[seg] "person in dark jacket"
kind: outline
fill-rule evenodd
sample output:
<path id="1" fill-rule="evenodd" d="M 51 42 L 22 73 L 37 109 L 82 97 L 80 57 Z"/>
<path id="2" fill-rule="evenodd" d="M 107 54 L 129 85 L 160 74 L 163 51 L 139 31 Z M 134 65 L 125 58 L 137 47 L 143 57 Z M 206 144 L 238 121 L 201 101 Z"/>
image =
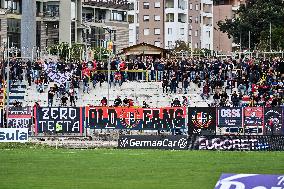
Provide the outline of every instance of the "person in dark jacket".
<path id="1" fill-rule="evenodd" d="M 174 107 L 181 107 L 181 103 L 179 99 L 177 98 L 175 98 L 172 103 L 171 106 Z"/>
<path id="2" fill-rule="evenodd" d="M 166 93 L 164 92 L 168 93 L 168 87 L 169 83 L 168 78 L 166 73 L 163 77 L 162 88 L 163 86 L 163 93 Z"/>
<path id="3" fill-rule="evenodd" d="M 118 107 L 122 105 L 122 101 L 119 95 L 115 100 L 114 103 L 114 107 Z"/>

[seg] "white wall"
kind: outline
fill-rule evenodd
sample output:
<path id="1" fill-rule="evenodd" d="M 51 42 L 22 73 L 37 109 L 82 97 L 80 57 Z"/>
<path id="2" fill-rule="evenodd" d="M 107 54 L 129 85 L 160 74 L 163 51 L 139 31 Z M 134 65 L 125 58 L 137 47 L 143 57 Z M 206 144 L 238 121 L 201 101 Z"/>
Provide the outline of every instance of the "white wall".
<path id="1" fill-rule="evenodd" d="M 184 0 L 184 1 L 186 5 L 184 10 L 178 8 L 178 0 L 175 0 L 174 4 L 174 8 L 169 8 L 165 9 L 165 20 L 166 18 L 166 14 L 170 13 L 174 13 L 174 22 L 165 22 L 165 32 L 164 30 L 165 36 L 165 43 L 164 41 L 165 47 L 166 49 L 173 48 L 168 46 L 170 40 L 171 42 L 172 40 L 172 44 L 175 45 L 175 41 L 181 40 L 182 41 L 186 41 L 184 42 L 188 43 L 188 5 L 188 0 Z M 186 15 L 186 18 L 185 23 L 182 23 L 178 22 L 178 14 L 181 13 L 182 13 Z M 168 33 L 168 28 L 172 28 L 172 33 L 170 36 Z M 184 35 L 181 35 L 180 28 L 184 28 Z"/>
<path id="2" fill-rule="evenodd" d="M 136 32 L 137 34 L 137 29 L 135 28 L 139 27 L 139 23 L 137 23 L 137 15 L 139 12 L 137 5 L 137 0 L 129 0 L 129 2 L 133 2 L 134 4 L 134 10 L 129 10 L 127 14 L 129 15 L 133 15 L 134 17 L 134 23 L 129 24 L 129 46 L 135 45 L 137 41 L 137 37 Z"/>

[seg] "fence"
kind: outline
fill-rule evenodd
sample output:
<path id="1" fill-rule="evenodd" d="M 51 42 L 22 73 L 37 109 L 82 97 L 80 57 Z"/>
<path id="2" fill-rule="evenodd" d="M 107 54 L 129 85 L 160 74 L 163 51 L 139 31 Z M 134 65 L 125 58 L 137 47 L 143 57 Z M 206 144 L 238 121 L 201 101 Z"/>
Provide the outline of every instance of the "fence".
<path id="1" fill-rule="evenodd" d="M 257 151 L 262 150 L 275 151 L 284 150 L 284 128 L 283 121 L 284 107 L 273 108 L 253 107 L 235 108 L 191 107 L 189 108 L 181 107 L 150 108 L 106 107 L 10 107 L 6 117 L 6 121 L 4 121 L 4 110 L 0 108 L 1 112 L 0 126 L 5 127 L 0 129 L 0 142 L 26 142 L 29 137 L 68 137 L 73 139 L 84 136 L 92 136 L 92 130 L 98 133 L 95 139 L 111 141 L 118 141 L 118 148 L 138 149 L 136 148 L 149 149 L 199 150 L 240 150 Z M 168 133 L 180 131 L 180 135 L 172 135 Z"/>
<path id="2" fill-rule="evenodd" d="M 150 81 L 161 81 L 163 77 L 163 71 L 151 70 L 146 70 L 141 69 L 137 70 L 121 70 L 119 71 L 123 76 L 124 79 L 133 80 Z M 107 74 L 108 72 L 108 70 L 96 70 L 97 73 L 102 73 Z M 114 73 L 118 71 L 116 70 L 110 70 L 111 73 L 113 74 Z"/>
<path id="3" fill-rule="evenodd" d="M 44 107 L 34 108 L 28 107 L 14 108 L 10 107 L 8 113 L 6 123 L 4 122 L 3 109 L 1 109 L 1 118 L 0 123 L 1 127 L 16 128 L 29 128 L 30 136 L 39 136 L 43 135 L 48 136 L 83 136 L 87 135 L 87 129 L 103 130 L 144 131 L 180 131 L 189 135 L 204 136 L 227 135 L 284 135 L 283 117 L 284 111 L 284 107 L 271 108 L 255 107 L 233 108 L 226 107 L 222 108 L 218 108 L 208 107 L 204 108 L 200 107 L 190 108 L 181 107 L 147 108 L 109 107 Z"/>
<path id="4" fill-rule="evenodd" d="M 237 150 L 242 151 L 284 151 L 284 136 L 227 136 L 196 136 L 192 135 L 186 136 L 187 135 L 152 136 L 146 136 L 120 135 L 118 142 L 118 148 L 125 149 L 159 149 L 182 150 L 208 150 L 231 151 Z"/>

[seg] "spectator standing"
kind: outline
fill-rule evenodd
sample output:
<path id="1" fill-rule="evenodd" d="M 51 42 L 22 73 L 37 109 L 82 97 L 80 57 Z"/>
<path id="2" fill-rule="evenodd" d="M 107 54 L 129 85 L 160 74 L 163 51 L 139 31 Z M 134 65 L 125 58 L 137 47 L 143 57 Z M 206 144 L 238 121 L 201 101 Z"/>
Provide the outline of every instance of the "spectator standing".
<path id="1" fill-rule="evenodd" d="M 163 89 L 163 93 L 166 93 L 164 92 L 168 93 L 168 87 L 169 83 L 167 74 L 165 72 L 165 75 L 163 77 L 162 87 Z"/>
<path id="2" fill-rule="evenodd" d="M 231 102 L 232 100 L 233 107 L 238 107 L 239 106 L 239 102 L 240 100 L 235 90 L 234 92 L 231 96 Z"/>
<path id="3" fill-rule="evenodd" d="M 107 99 L 108 98 L 104 97 L 103 98 L 101 101 L 101 106 L 105 107 L 106 105 L 107 107 L 108 101 L 107 103 Z"/>
<path id="4" fill-rule="evenodd" d="M 83 93 L 87 92 L 88 94 L 89 92 L 89 77 L 85 76 L 83 78 L 83 85 L 84 85 L 83 89 Z"/>
<path id="5" fill-rule="evenodd" d="M 170 83 L 170 87 L 171 93 L 176 93 L 177 85 L 177 78 L 175 74 L 171 77 Z"/>
<path id="6" fill-rule="evenodd" d="M 187 77 L 185 76 L 183 80 L 183 82 L 184 94 L 187 94 L 187 91 L 189 86 L 189 82 Z"/>
<path id="7" fill-rule="evenodd" d="M 50 88 L 48 92 L 48 106 L 52 107 L 53 104 L 54 92 L 53 88 Z"/>
<path id="8" fill-rule="evenodd" d="M 61 98 L 61 105 L 63 106 L 67 106 L 67 102 L 68 98 L 66 96 L 64 92 L 63 95 Z"/>
<path id="9" fill-rule="evenodd" d="M 114 107 L 118 107 L 122 105 L 122 101 L 119 95 L 114 101 Z"/>
<path id="10" fill-rule="evenodd" d="M 188 107 L 189 103 L 187 97 L 185 96 L 181 97 L 183 98 L 182 105 L 184 107 Z"/>
<path id="11" fill-rule="evenodd" d="M 218 92 L 216 91 L 214 95 L 213 94 L 214 104 L 217 106 L 219 106 L 220 100 L 220 96 Z"/>
<path id="12" fill-rule="evenodd" d="M 174 107 L 181 107 L 181 103 L 179 99 L 177 98 L 175 98 L 172 103 L 171 106 Z"/>
<path id="13" fill-rule="evenodd" d="M 72 106 L 73 103 L 73 106 L 77 106 L 75 104 L 75 93 L 73 88 L 70 88 L 69 91 L 70 102 L 70 106 Z"/>

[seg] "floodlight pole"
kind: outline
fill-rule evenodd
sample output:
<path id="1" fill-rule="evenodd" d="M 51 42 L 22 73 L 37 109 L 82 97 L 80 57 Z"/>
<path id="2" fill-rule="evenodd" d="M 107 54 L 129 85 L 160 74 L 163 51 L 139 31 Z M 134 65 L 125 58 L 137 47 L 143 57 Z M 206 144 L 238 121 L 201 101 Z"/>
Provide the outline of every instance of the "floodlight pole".
<path id="1" fill-rule="evenodd" d="M 109 103 L 110 97 L 110 70 L 111 56 L 111 52 L 109 52 L 108 63 L 108 84 L 107 82 L 108 89 L 107 104 L 107 106 L 110 106 L 110 101 Z M 109 41 L 111 42 L 112 36 L 112 29 L 108 28 L 103 28 L 109 33 L 110 37 Z"/>
<path id="2" fill-rule="evenodd" d="M 6 113 L 6 117 L 8 118 L 9 107 L 10 103 L 10 96 L 9 98 L 10 94 L 9 96 L 10 90 L 10 62 L 9 58 L 10 60 L 9 55 L 10 57 L 9 52 L 10 48 L 9 41 L 9 35 L 7 38 L 7 70 L 8 68 L 7 73 L 7 80 L 6 85 L 7 85 L 6 89 L 7 88 L 6 92 L 7 96 L 7 100 Z M 7 125 L 8 127 L 8 124 Z"/>

